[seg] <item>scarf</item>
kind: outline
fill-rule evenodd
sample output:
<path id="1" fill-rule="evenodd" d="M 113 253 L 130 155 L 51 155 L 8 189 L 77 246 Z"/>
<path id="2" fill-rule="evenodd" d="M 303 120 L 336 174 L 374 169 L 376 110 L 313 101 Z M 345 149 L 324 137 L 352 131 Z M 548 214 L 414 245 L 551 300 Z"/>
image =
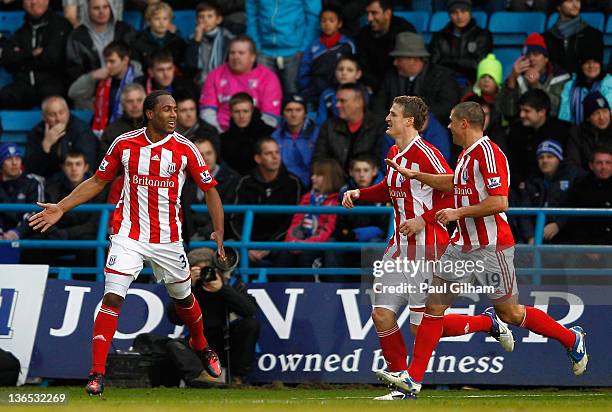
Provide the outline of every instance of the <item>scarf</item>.
<path id="1" fill-rule="evenodd" d="M 121 80 L 119 87 L 116 93 L 112 108 L 112 112 L 109 117 L 109 103 L 112 81 L 112 77 L 99 81 L 96 89 L 94 105 L 94 116 L 92 124 L 92 129 L 95 135 L 100 137 L 107 125 L 115 121 L 122 115 L 121 96 L 121 92 L 126 85 L 133 83 L 135 75 L 133 66 L 130 64 L 126 73 Z"/>
<path id="2" fill-rule="evenodd" d="M 328 49 L 329 49 L 334 46 L 339 42 L 341 36 L 341 32 L 336 32 L 336 33 L 330 36 L 322 35 L 320 36 L 320 40 L 323 45 Z"/>
<path id="3" fill-rule="evenodd" d="M 305 213 L 302 223 L 302 228 L 305 238 L 309 238 L 315 234 L 318 228 L 318 223 L 320 215 Z M 310 193 L 310 199 L 309 204 L 312 206 L 321 206 L 327 197 L 327 195 L 318 192 L 313 189 Z"/>
<path id="4" fill-rule="evenodd" d="M 577 79 L 572 86 L 570 94 L 570 113 L 572 113 L 572 123 L 578 125 L 582 123 L 584 119 L 583 104 L 584 99 L 586 95 L 592 92 L 600 91 L 601 85 L 601 80 L 597 80 L 593 82 L 590 88 L 583 86 Z"/>
<path id="5" fill-rule="evenodd" d="M 224 34 L 224 30 L 218 27 L 213 30 L 204 34 L 205 40 L 201 41 L 198 50 L 198 67 L 202 72 L 203 82 L 208 73 L 225 62 L 224 61 L 224 53 L 226 40 Z"/>
<path id="6" fill-rule="evenodd" d="M 566 21 L 559 20 L 556 25 L 556 28 L 558 32 L 563 39 L 566 39 L 573 36 L 582 30 L 586 24 L 583 22 L 582 17 L 578 16 L 574 18 Z"/>

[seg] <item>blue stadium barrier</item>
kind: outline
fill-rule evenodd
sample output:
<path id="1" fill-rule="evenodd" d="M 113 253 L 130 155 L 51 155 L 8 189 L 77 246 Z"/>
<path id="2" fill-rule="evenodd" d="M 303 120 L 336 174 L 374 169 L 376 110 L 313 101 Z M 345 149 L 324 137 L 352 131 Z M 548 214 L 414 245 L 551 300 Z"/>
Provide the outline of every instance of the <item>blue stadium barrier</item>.
<path id="1" fill-rule="evenodd" d="M 580 12 L 580 17 L 588 24 L 600 31 L 604 30 L 605 17 L 603 13 L 595 12 Z M 549 16 L 546 26 L 546 29 L 550 29 L 557 21 L 559 17 L 559 13 L 554 13 Z"/>
<path id="2" fill-rule="evenodd" d="M 418 33 L 423 33 L 428 31 L 429 23 L 429 13 L 424 11 L 394 11 L 394 15 L 395 15 L 408 21 L 415 27 Z"/>
<path id="3" fill-rule="evenodd" d="M 522 52 L 522 47 L 513 47 L 493 47 L 493 53 L 496 57 L 501 63 L 503 68 L 503 78 L 506 79 L 510 73 L 512 69 L 512 65 L 521 54 Z"/>
<path id="4" fill-rule="evenodd" d="M 444 11 L 439 11 L 432 14 L 429 27 L 429 32 L 433 33 L 439 31 L 446 26 L 450 19 L 448 12 Z M 488 20 L 488 14 L 483 11 L 473 11 L 472 16 L 476 21 L 477 25 L 482 28 L 486 28 Z"/>
<path id="5" fill-rule="evenodd" d="M 27 136 L 31 129 L 42 120 L 42 112 L 39 110 L 31 110 L 29 111 L 0 111 L 0 116 L 4 130 L 0 140 L 4 142 L 14 142 L 21 145 L 25 144 L 27 140 Z M 82 110 L 73 110 L 70 114 L 90 124 L 93 115 L 92 111 Z"/>
<path id="6" fill-rule="evenodd" d="M 239 250 L 240 256 L 239 274 L 246 278 L 247 275 L 258 275 L 258 281 L 266 281 L 268 275 L 282 274 L 287 275 L 309 274 L 330 275 L 360 275 L 360 268 L 249 268 L 248 249 L 271 250 L 314 250 L 359 251 L 365 248 L 371 249 L 376 248 L 384 249 L 387 243 L 333 242 L 310 242 L 306 243 L 275 241 L 251 241 L 254 214 L 330 213 L 339 214 L 392 214 L 393 209 L 389 207 L 364 206 L 349 210 L 339 207 L 288 206 L 228 205 L 224 207 L 226 215 L 234 213 L 244 214 L 244 218 L 241 241 L 226 241 L 225 245 Z M 580 209 L 558 208 L 543 209 L 535 208 L 510 208 L 507 214 L 517 216 L 536 216 L 534 245 L 517 245 L 517 250 L 534 253 L 533 267 L 517 268 L 517 274 L 531 276 L 535 285 L 540 284 L 542 275 L 578 275 L 582 276 L 601 275 L 609 275 L 609 269 L 547 269 L 542 267 L 541 252 L 562 253 L 578 252 L 601 253 L 612 253 L 612 246 L 574 245 L 543 245 L 543 234 L 546 217 L 550 215 L 563 216 L 612 216 L 612 209 Z M 62 268 L 52 268 L 51 273 L 57 273 L 59 278 L 68 280 L 72 278 L 72 274 L 95 274 L 98 281 L 104 281 L 103 268 L 105 264 L 105 253 L 108 246 L 107 231 L 110 215 L 116 206 L 111 204 L 86 204 L 75 208 L 76 212 L 101 212 L 96 240 L 24 240 L 14 241 L 0 240 L 0 245 L 7 244 L 17 248 L 32 249 L 96 249 L 96 267 Z M 0 211 L 40 211 L 39 207 L 32 204 L 0 204 Z M 217 245 L 212 241 L 192 241 L 190 247 L 209 247 L 213 248 Z M 207 209 L 204 205 L 195 205 L 192 209 L 198 213 L 205 213 Z M 144 275 L 152 272 L 145 270 Z"/>
<path id="7" fill-rule="evenodd" d="M 612 46 L 612 17 L 608 17 L 604 32 L 604 45 L 607 46 Z"/>
<path id="8" fill-rule="evenodd" d="M 143 17 L 141 12 L 139 11 L 124 11 L 123 16 L 123 21 L 126 23 L 130 24 L 134 29 L 138 31 L 142 29 L 143 23 Z"/>
<path id="9" fill-rule="evenodd" d="M 489 21 L 489 29 L 493 35 L 493 43 L 497 46 L 519 46 L 523 44 L 527 35 L 534 32 L 539 33 L 544 32 L 546 17 L 545 13 L 535 12 L 496 12 L 491 15 Z"/>
<path id="10" fill-rule="evenodd" d="M 196 19 L 196 15 L 195 11 L 191 10 L 179 10 L 173 12 L 173 22 L 177 29 L 177 33 L 184 39 L 187 40 L 194 34 L 195 30 Z"/>
<path id="11" fill-rule="evenodd" d="M 0 32 L 4 35 L 10 36 L 19 28 L 23 25 L 25 12 L 23 11 L 4 11 L 0 13 Z"/>

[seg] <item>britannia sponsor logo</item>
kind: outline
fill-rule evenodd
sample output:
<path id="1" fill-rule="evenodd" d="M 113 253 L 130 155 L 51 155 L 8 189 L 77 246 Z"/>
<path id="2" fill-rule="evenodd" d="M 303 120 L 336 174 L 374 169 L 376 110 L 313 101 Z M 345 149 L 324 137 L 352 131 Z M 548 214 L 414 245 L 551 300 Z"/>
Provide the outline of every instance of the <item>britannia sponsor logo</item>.
<path id="1" fill-rule="evenodd" d="M 176 183 L 172 180 L 167 178 L 163 178 L 155 176 L 149 176 L 133 175 L 132 179 L 132 183 L 141 186 L 146 186 L 160 188 L 174 188 Z"/>
<path id="2" fill-rule="evenodd" d="M 470 195 L 473 193 L 471 188 L 469 187 L 454 186 L 454 194 L 457 195 Z"/>
<path id="3" fill-rule="evenodd" d="M 402 198 L 406 198 L 407 196 L 405 191 L 401 190 L 389 189 L 389 192 L 391 197 Z"/>

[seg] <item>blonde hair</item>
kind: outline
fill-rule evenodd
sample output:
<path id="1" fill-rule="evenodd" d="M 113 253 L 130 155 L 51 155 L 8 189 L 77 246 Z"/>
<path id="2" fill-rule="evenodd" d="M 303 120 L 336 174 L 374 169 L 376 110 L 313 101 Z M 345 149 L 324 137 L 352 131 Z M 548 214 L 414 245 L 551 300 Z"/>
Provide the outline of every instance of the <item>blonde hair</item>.
<path id="1" fill-rule="evenodd" d="M 334 193 L 338 192 L 344 183 L 344 173 L 339 163 L 333 159 L 321 159 L 312 163 L 312 175 L 319 175 L 324 177 L 321 193 L 326 194 Z"/>
<path id="2" fill-rule="evenodd" d="M 169 19 L 172 20 L 173 16 L 173 10 L 169 4 L 164 2 L 154 3 L 149 5 L 146 9 L 144 14 L 144 18 L 146 22 L 150 22 L 150 21 L 154 15 L 160 12 L 165 12 L 169 15 Z"/>

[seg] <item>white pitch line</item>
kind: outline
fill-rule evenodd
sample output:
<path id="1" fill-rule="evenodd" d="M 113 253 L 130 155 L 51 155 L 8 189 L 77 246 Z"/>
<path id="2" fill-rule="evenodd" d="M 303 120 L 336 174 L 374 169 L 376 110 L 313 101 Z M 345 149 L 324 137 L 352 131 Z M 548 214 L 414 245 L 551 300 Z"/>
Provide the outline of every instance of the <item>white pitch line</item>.
<path id="1" fill-rule="evenodd" d="M 471 398 L 493 398 L 516 397 L 573 397 L 596 396 L 603 396 L 603 393 L 568 394 L 554 394 L 507 394 L 473 395 L 446 396 L 434 395 L 429 396 L 425 395 L 421 399 L 434 398 L 454 399 Z M 330 400 L 373 399 L 373 397 L 335 397 L 331 398 L 315 397 L 300 398 L 294 397 L 290 400 Z"/>

